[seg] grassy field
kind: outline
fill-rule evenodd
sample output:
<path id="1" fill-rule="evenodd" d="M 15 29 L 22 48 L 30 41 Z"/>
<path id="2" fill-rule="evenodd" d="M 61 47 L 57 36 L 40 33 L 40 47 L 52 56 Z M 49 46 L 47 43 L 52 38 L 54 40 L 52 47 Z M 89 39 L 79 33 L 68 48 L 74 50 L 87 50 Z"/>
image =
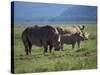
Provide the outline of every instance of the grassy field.
<path id="1" fill-rule="evenodd" d="M 97 67 L 97 32 L 96 28 L 97 30 L 96 24 L 86 24 L 86 31 L 90 33 L 90 39 L 85 41 L 82 41 L 81 44 L 81 48 L 79 49 L 78 50 L 77 45 L 74 50 L 72 50 L 70 45 L 64 45 L 64 51 L 54 51 L 50 54 L 49 52 L 47 56 L 44 56 L 43 53 L 43 48 L 41 47 L 33 46 L 32 49 L 32 56 L 26 56 L 25 53 L 23 44 L 21 38 L 22 31 L 28 26 L 26 25 L 15 25 L 14 28 L 14 66 L 15 70 L 14 68 L 15 73 L 21 73 L 38 72 L 44 72 L 49 71 L 47 72 L 54 71 L 60 71 L 75 70 L 92 69 L 96 69 Z M 65 26 L 67 25 L 62 25 Z"/>

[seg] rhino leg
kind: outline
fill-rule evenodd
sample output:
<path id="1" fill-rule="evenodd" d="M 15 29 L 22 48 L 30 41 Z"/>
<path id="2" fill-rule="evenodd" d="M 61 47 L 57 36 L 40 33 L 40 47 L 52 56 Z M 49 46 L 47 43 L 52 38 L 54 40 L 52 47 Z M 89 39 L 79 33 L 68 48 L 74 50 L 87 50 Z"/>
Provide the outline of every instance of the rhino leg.
<path id="1" fill-rule="evenodd" d="M 28 47 L 26 45 L 25 48 L 26 55 L 28 55 Z"/>
<path id="2" fill-rule="evenodd" d="M 47 54 L 48 47 L 46 45 L 44 48 L 44 56 L 45 54 L 46 52 Z"/>
<path id="3" fill-rule="evenodd" d="M 25 33 L 22 37 L 22 39 L 24 46 L 26 55 L 28 55 L 29 44 L 27 39 L 25 35 Z"/>
<path id="4" fill-rule="evenodd" d="M 25 41 L 27 40 L 23 41 L 25 49 L 25 52 L 27 56 L 28 54 L 28 50 L 29 46 L 27 41 Z"/>
<path id="5" fill-rule="evenodd" d="M 61 44 L 61 49 L 63 52 L 63 44 Z"/>
<path id="6" fill-rule="evenodd" d="M 64 51 L 63 48 L 63 46 L 61 46 L 61 50 Z"/>
<path id="7" fill-rule="evenodd" d="M 72 44 L 72 49 L 76 48 L 75 47 L 75 43 Z"/>
<path id="8" fill-rule="evenodd" d="M 31 51 L 32 48 L 32 44 L 29 44 L 29 52 L 30 56 L 31 54 L 32 49 Z"/>
<path id="9" fill-rule="evenodd" d="M 80 48 L 80 41 L 77 42 L 78 48 Z"/>
<path id="10" fill-rule="evenodd" d="M 53 46 L 51 44 L 49 47 L 49 52 L 51 53 Z"/>

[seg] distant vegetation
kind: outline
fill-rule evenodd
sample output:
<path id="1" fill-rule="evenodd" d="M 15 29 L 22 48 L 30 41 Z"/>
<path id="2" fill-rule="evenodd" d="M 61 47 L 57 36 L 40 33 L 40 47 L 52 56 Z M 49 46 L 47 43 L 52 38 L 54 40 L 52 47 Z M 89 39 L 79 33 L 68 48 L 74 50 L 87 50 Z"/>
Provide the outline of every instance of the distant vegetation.
<path id="1" fill-rule="evenodd" d="M 92 69 L 96 69 L 97 67 L 97 28 L 96 24 L 85 24 L 86 26 L 86 31 L 90 33 L 90 37 L 89 40 L 83 41 L 82 40 L 81 47 L 82 48 L 75 48 L 73 51 L 70 45 L 64 45 L 64 51 L 54 51 L 50 54 L 49 52 L 47 56 L 44 56 L 43 53 L 43 48 L 41 47 L 33 46 L 32 49 L 32 56 L 26 56 L 25 54 L 24 47 L 22 42 L 21 35 L 24 29 L 29 26 L 33 26 L 31 25 L 22 25 L 18 24 L 20 25 L 14 25 L 14 63 L 15 73 L 21 73 L 38 72 L 55 71 L 60 71 L 75 70 Z M 67 25 L 52 25 L 55 26 L 69 26 Z"/>

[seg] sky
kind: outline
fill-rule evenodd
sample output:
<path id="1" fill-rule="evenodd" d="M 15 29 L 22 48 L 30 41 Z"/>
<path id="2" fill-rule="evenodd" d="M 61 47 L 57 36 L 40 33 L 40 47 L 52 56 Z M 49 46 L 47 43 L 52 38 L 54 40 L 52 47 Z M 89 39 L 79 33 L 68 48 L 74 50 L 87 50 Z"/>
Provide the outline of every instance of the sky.
<path id="1" fill-rule="evenodd" d="M 79 14 L 84 15 L 88 16 L 88 15 L 90 12 L 92 16 L 92 10 L 94 12 L 93 15 L 96 16 L 97 15 L 96 10 L 97 10 L 96 7 L 88 7 L 81 6 L 71 5 L 59 4 L 55 4 L 41 3 L 27 2 L 21 2 L 15 1 L 14 4 L 14 21 L 16 22 L 21 21 L 23 21 L 21 22 L 29 20 L 31 21 L 36 19 L 36 20 L 41 18 L 41 19 L 45 17 L 45 19 L 48 18 L 53 18 L 51 17 L 55 18 L 53 17 L 64 16 L 69 16 L 70 17 L 72 15 L 78 16 Z M 84 10 L 80 8 L 83 8 L 84 7 L 84 9 L 87 8 L 89 9 Z M 79 9 L 76 9 L 77 8 Z"/>
<path id="2" fill-rule="evenodd" d="M 47 16 L 45 17 L 50 16 L 59 16 L 66 8 L 66 6 L 64 5 L 60 5 L 56 4 L 58 5 L 52 4 L 41 3 L 37 3 L 23 2 L 15 2 L 15 6 L 14 4 L 15 10 L 15 15 L 16 17 L 20 15 L 20 16 L 24 16 L 25 14 L 28 15 L 29 14 L 34 17 L 39 17 L 37 16 L 42 17 L 43 15 L 43 17 Z"/>

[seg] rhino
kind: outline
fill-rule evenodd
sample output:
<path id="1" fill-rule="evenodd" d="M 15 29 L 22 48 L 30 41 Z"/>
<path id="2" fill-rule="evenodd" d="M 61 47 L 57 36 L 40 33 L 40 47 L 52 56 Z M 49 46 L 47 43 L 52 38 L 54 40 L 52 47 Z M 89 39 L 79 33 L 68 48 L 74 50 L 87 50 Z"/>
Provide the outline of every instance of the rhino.
<path id="1" fill-rule="evenodd" d="M 85 28 L 84 24 L 83 26 L 79 25 L 71 25 L 73 26 L 60 27 L 56 27 L 59 32 L 59 34 L 67 34 L 65 33 L 73 34 L 77 32 L 80 32 L 84 30 Z"/>
<path id="2" fill-rule="evenodd" d="M 43 47 L 44 49 L 44 54 L 47 53 L 49 47 L 49 51 L 51 54 L 52 48 L 53 46 L 54 48 L 54 50 L 59 50 L 60 48 L 60 37 L 58 33 L 58 30 L 49 25 L 42 26 L 38 26 L 36 25 L 32 27 L 27 27 L 22 33 L 22 39 L 25 49 L 26 55 L 31 54 L 32 49 L 32 45 L 39 46 L 39 47 Z"/>
<path id="3" fill-rule="evenodd" d="M 72 34 L 79 33 L 83 35 L 85 40 L 88 40 L 89 35 L 90 34 L 85 31 L 85 26 L 83 25 L 74 25 L 72 26 L 60 27 L 56 27 L 57 31 L 58 29 L 59 34 L 62 34 L 60 35 L 65 34 Z"/>
<path id="4" fill-rule="evenodd" d="M 80 42 L 84 40 L 84 36 L 79 33 L 81 32 L 76 32 L 78 33 L 70 34 L 65 34 L 61 35 L 61 50 L 63 50 L 63 45 L 66 44 L 72 45 L 72 49 L 74 49 L 76 42 L 78 46 L 79 49 L 80 47 Z"/>

